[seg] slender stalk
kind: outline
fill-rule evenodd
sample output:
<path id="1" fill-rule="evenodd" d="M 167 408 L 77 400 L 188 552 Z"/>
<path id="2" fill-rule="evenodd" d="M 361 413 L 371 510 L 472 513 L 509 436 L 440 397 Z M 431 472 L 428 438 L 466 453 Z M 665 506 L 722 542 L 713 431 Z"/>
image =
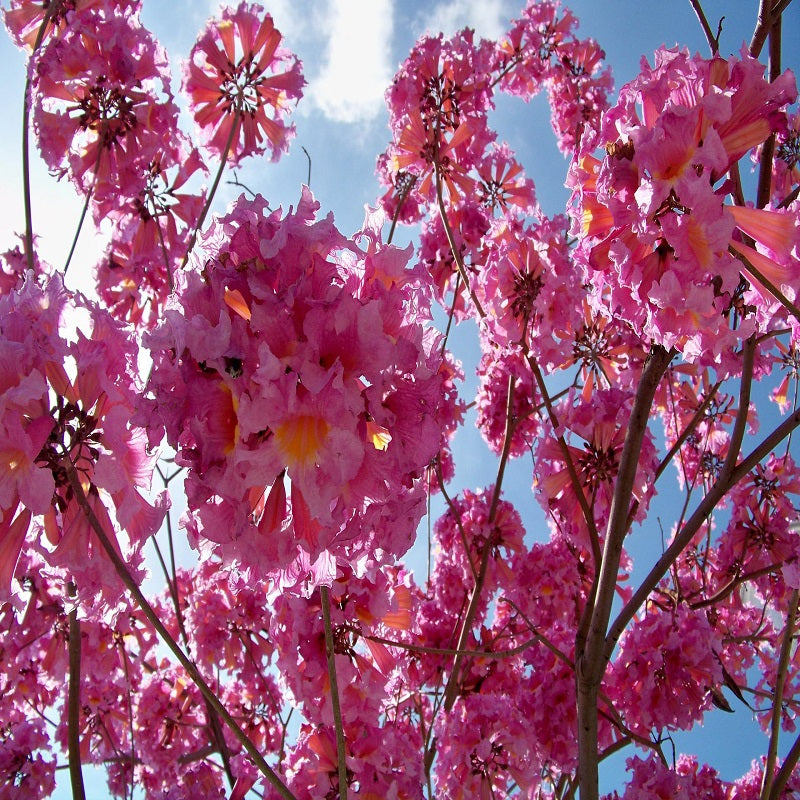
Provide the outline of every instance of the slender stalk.
<path id="1" fill-rule="evenodd" d="M 778 747 L 783 709 L 783 699 L 787 676 L 787 671 L 792 651 L 798 606 L 800 599 L 800 590 L 794 588 L 789 601 L 787 618 L 783 633 L 773 697 L 773 704 L 770 725 L 770 737 L 766 761 L 763 774 L 760 796 L 761 800 L 769 800 L 774 780 L 774 775 L 778 754 Z"/>
<path id="2" fill-rule="evenodd" d="M 459 512 L 446 490 L 440 463 L 437 457 L 436 464 L 436 470 L 440 491 L 456 523 L 467 560 L 473 577 L 477 580 L 478 572 L 469 550 L 469 544 L 463 527 L 463 523 Z"/>
<path id="3" fill-rule="evenodd" d="M 238 109 L 234 114 L 231 130 L 220 161 L 219 167 L 203 208 L 195 226 L 188 246 L 181 265 L 181 269 L 184 268 L 194 247 L 199 233 L 204 223 L 218 188 L 220 181 L 228 160 L 235 136 L 238 133 L 242 112 Z"/>
<path id="4" fill-rule="evenodd" d="M 771 28 L 781 17 L 783 13 L 788 7 L 793 0 L 760 0 L 759 8 L 756 25 L 749 48 L 749 52 L 751 56 L 758 58 Z"/>
<path id="5" fill-rule="evenodd" d="M 694 11 L 702 28 L 711 51 L 712 56 L 716 55 L 719 50 L 719 30 L 717 36 L 714 36 L 706 16 L 699 1 L 700 0 L 690 0 L 690 4 Z"/>
<path id="6" fill-rule="evenodd" d="M 673 445 L 660 463 L 654 474 L 653 483 L 657 481 L 666 469 L 669 464 L 685 442 L 703 419 L 706 410 L 710 405 L 722 384 L 722 381 L 717 381 L 708 392 L 692 418 L 677 438 Z"/>
<path id="7" fill-rule="evenodd" d="M 169 257 L 160 223 L 160 216 L 156 214 L 153 218 L 155 223 L 161 250 L 164 261 L 168 279 L 168 286 L 171 293 L 174 289 L 174 280 Z"/>
<path id="8" fill-rule="evenodd" d="M 581 800 L 598 800 L 598 691 L 606 663 L 603 647 L 617 581 L 633 488 L 643 441 L 655 392 L 674 354 L 660 346 L 654 346 L 645 364 L 633 404 L 621 456 L 611 507 L 592 614 L 590 619 L 585 647 L 576 648 L 576 669 L 579 751 L 580 792 Z"/>
<path id="9" fill-rule="evenodd" d="M 346 759 L 346 745 L 341 712 L 335 662 L 335 654 L 330 612 L 330 597 L 329 588 L 323 584 L 320 588 L 322 610 L 325 632 L 325 646 L 335 730 L 340 800 L 347 800 L 348 794 L 348 785 Z"/>
<path id="10" fill-rule="evenodd" d="M 80 623 L 77 617 L 77 609 L 75 608 L 68 614 L 69 624 L 69 671 L 68 694 L 68 747 L 69 769 L 73 800 L 85 800 L 85 792 L 82 773 L 80 749 L 80 700 L 81 666 L 81 636 Z"/>
<path id="11" fill-rule="evenodd" d="M 97 180 L 100 161 L 104 150 L 98 146 L 98 155 L 96 160 L 91 184 L 86 194 L 80 217 L 63 270 L 63 274 L 66 275 L 77 245 L 96 184 Z"/>
<path id="12" fill-rule="evenodd" d="M 124 639 L 121 638 L 118 643 L 118 647 L 123 665 L 127 690 L 127 711 L 129 730 L 131 752 L 130 753 L 130 765 L 131 769 L 130 773 L 126 773 L 126 799 L 129 795 L 133 798 L 134 789 L 133 778 L 133 765 L 137 762 L 136 749 L 136 743 L 134 726 L 131 685 L 128 664 L 128 655 L 124 643 Z"/>
<path id="13" fill-rule="evenodd" d="M 25 222 L 25 230 L 24 245 L 27 270 L 34 271 L 33 231 L 30 174 L 30 166 L 29 147 L 31 74 L 30 63 L 38 51 L 40 47 L 51 18 L 57 4 L 57 0 L 52 0 L 48 3 L 34 43 L 29 61 L 29 67 L 26 71 L 26 78 L 24 90 L 22 128 L 22 166 L 23 198 Z"/>
<path id="14" fill-rule="evenodd" d="M 773 131 L 762 145 L 760 157 L 756 207 L 763 208 L 769 203 L 771 191 L 772 177 L 772 170 L 776 137 Z M 773 22 L 769 32 L 769 79 L 771 83 L 777 80 L 781 72 L 781 37 L 782 19 L 781 15 L 775 13 L 775 3 L 772 4 Z"/>
<path id="15" fill-rule="evenodd" d="M 310 155 L 305 147 L 301 145 L 301 149 L 302 149 L 307 159 L 308 163 L 307 178 L 306 184 L 310 189 L 311 185 L 311 175 L 312 163 Z"/>
<path id="16" fill-rule="evenodd" d="M 443 656 L 453 656 L 460 655 L 466 657 L 484 658 L 495 660 L 500 660 L 520 654 L 537 642 L 543 640 L 540 634 L 535 634 L 535 636 L 516 646 L 505 650 L 495 651 L 471 650 L 460 650 L 453 648 L 444 648 L 410 644 L 374 635 L 364 636 L 368 640 L 416 653 Z"/>
<path id="17" fill-rule="evenodd" d="M 800 758 L 800 735 L 798 735 L 788 753 L 776 775 L 772 785 L 769 800 L 779 800 L 783 795 L 784 790 Z"/>
<path id="18" fill-rule="evenodd" d="M 466 270 L 462 257 L 456 246 L 453 232 L 448 219 L 444 203 L 441 177 L 438 165 L 435 168 L 435 176 L 437 203 L 448 243 L 454 258 L 458 272 L 471 299 L 480 318 L 485 318 L 486 314 L 472 288 Z"/>
<path id="19" fill-rule="evenodd" d="M 193 662 L 183 651 L 161 621 L 128 570 L 127 566 L 110 541 L 101 523 L 90 506 L 76 469 L 71 460 L 66 456 L 61 462 L 73 491 L 75 498 L 85 515 L 100 544 L 113 565 L 120 579 L 131 594 L 152 626 L 182 666 L 208 702 L 228 727 L 269 783 L 284 800 L 296 800 L 294 795 L 267 763 L 254 744 L 241 728 L 208 685 Z"/>
<path id="20" fill-rule="evenodd" d="M 588 504 L 568 446 L 563 435 L 557 435 L 556 439 L 562 454 L 570 479 L 572 487 L 586 523 L 592 549 L 596 572 L 598 568 L 601 554 L 599 544 L 599 536 L 592 511 Z M 555 412 L 543 375 L 535 358 L 528 353 L 526 360 L 531 370 L 542 398 L 547 413 L 555 436 L 560 424 Z"/>
<path id="21" fill-rule="evenodd" d="M 774 21 L 773 0 L 760 0 L 756 24 L 749 47 L 749 54 L 754 58 L 758 58 L 772 26 Z"/>

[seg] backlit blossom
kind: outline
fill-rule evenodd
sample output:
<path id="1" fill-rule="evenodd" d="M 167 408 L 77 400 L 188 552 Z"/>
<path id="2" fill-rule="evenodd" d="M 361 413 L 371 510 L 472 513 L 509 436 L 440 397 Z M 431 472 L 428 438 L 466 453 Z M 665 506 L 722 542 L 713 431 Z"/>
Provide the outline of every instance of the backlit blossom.
<path id="1" fill-rule="evenodd" d="M 275 27 L 271 16 L 259 5 L 241 2 L 236 9 L 224 8 L 219 18 L 212 18 L 195 45 L 184 68 L 184 91 L 188 95 L 192 114 L 201 131 L 205 146 L 216 155 L 228 158 L 234 166 L 244 157 L 268 152 L 275 161 L 286 149 L 295 128 L 286 124 L 285 118 L 301 96 L 304 83 L 298 59 L 281 45 L 282 35 Z"/>
<path id="2" fill-rule="evenodd" d="M 658 50 L 654 68 L 644 62 L 641 75 L 621 90 L 619 103 L 606 113 L 598 134 L 588 132 L 570 174 L 575 212 L 573 231 L 582 237 L 578 254 L 599 299 L 621 313 L 637 334 L 649 341 L 677 348 L 687 360 L 713 363 L 740 338 L 773 324 L 774 313 L 742 314 L 736 303 L 741 275 L 754 279 L 728 250 L 732 246 L 747 257 L 733 236 L 736 226 L 767 231 L 768 212 L 743 210 L 741 215 L 723 203 L 729 185 L 716 189 L 715 184 L 747 151 L 786 126 L 785 106 L 797 96 L 792 73 L 787 72 L 770 84 L 763 76 L 763 66 L 745 54 L 740 58 L 706 60 L 681 50 Z M 592 154 L 597 146 L 606 149 L 602 162 Z M 761 303 L 778 308 L 772 297 Z"/>
<path id="3" fill-rule="evenodd" d="M 35 61 L 33 77 L 33 118 L 40 151 L 49 168 L 59 175 L 67 175 L 81 192 L 119 193 L 125 170 L 133 162 L 148 164 L 176 121 L 178 112 L 169 92 L 169 75 L 165 53 L 141 24 L 136 12 L 107 16 L 87 12 L 80 27 L 66 29 L 63 35 L 50 41 Z"/>
<path id="4" fill-rule="evenodd" d="M 18 291 L 0 298 L 2 318 L 0 346 L 0 429 L 5 433 L 0 449 L 13 467 L 0 479 L 0 531 L 5 557 L 1 592 L 6 595 L 32 514 L 41 519 L 44 535 L 41 539 L 49 564 L 69 567 L 86 596 L 116 584 L 114 568 L 100 545 L 76 496 L 72 479 L 77 480 L 112 543 L 129 557 L 134 570 L 143 544 L 159 526 L 166 508 L 164 496 L 152 504 L 141 495 L 147 490 L 154 459 L 146 453 L 144 433 L 128 426 L 137 401 L 132 343 L 124 331 L 102 311 L 65 291 L 61 277 L 55 275 L 43 289 L 30 279 Z M 79 330 L 73 342 L 61 338 L 60 325 L 65 314 L 75 315 L 80 308 L 92 321 L 88 335 Z M 113 507 L 115 521 L 125 532 L 120 541 L 107 506 Z M 28 507 L 19 513 L 20 523 L 13 522 L 19 503 Z"/>
<path id="5" fill-rule="evenodd" d="M 450 377 L 438 354 L 434 337 L 409 316 L 409 308 L 416 309 L 413 286 L 365 279 L 362 252 L 337 231 L 331 219 L 314 220 L 318 206 L 306 189 L 296 211 L 267 213 L 263 197 L 251 202 L 243 199 L 202 238 L 204 267 L 176 275 L 177 295 L 166 308 L 164 320 L 149 339 L 156 364 L 151 383 L 157 415 L 147 421 L 153 437 L 158 437 L 158 419 L 163 422 L 179 463 L 189 468 L 186 485 L 192 517 L 186 522 L 196 534 L 214 542 L 223 558 L 270 571 L 324 559 L 328 550 L 353 559 L 363 549 L 402 552 L 411 544 L 415 517 L 423 511 L 422 473 L 442 445 L 444 417 L 438 412 L 438 394 Z M 369 261 L 380 261 L 380 244 L 370 244 Z"/>
<path id="6" fill-rule="evenodd" d="M 39 0 L 11 0 L 10 8 L 3 10 L 3 16 L 6 27 L 17 45 L 31 52 L 40 34 L 42 44 L 57 32 L 63 33 L 63 29 L 74 23 L 76 18 L 80 19 L 85 11 L 101 12 L 107 15 L 128 9 L 138 8 L 141 0 L 50 0 L 44 3 Z M 40 31 L 45 19 L 46 13 L 48 17 L 47 26 L 44 31 Z"/>

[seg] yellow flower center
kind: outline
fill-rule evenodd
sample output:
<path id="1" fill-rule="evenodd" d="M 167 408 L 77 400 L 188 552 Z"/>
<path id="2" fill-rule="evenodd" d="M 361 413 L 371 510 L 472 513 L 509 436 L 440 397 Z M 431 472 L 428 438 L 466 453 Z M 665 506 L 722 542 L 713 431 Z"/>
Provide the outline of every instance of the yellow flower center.
<path id="1" fill-rule="evenodd" d="M 330 426 L 327 421 L 318 417 L 309 415 L 300 415 L 289 419 L 278 425 L 275 431 L 276 440 L 289 468 L 296 467 L 305 467 L 317 463 L 317 458 L 330 430 Z"/>

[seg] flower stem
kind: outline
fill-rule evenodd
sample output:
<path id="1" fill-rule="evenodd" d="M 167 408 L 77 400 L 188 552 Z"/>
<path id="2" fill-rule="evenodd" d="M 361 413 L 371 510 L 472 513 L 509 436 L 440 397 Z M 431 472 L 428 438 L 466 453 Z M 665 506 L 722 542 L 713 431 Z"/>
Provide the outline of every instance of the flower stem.
<path id="1" fill-rule="evenodd" d="M 770 728 L 770 736 L 766 761 L 763 774 L 760 796 L 761 800 L 769 800 L 774 780 L 774 775 L 778 754 L 778 746 L 783 710 L 783 700 L 787 677 L 787 671 L 792 651 L 797 612 L 800 599 L 800 590 L 794 589 L 789 600 L 786 623 L 784 628 L 776 676 L 773 698 L 773 704 Z"/>
<path id="2" fill-rule="evenodd" d="M 24 89 L 22 131 L 22 166 L 23 198 L 25 222 L 24 248 L 25 252 L 27 270 L 34 271 L 33 234 L 30 171 L 29 144 L 31 72 L 29 63 Z M 52 0 L 48 4 L 34 43 L 29 61 L 34 58 L 42 42 L 56 4 L 56 0 Z"/>
<path id="3" fill-rule="evenodd" d="M 478 573 L 460 631 L 458 642 L 455 649 L 459 652 L 454 659 L 453 666 L 444 692 L 444 708 L 446 712 L 451 710 L 455 702 L 460 684 L 460 673 L 468 638 L 471 632 L 473 623 L 478 610 L 480 598 L 483 588 L 493 545 L 490 538 L 484 544 Z M 510 450 L 515 421 L 513 414 L 513 403 L 515 380 L 513 374 L 509 379 L 506 406 L 506 421 L 503 446 L 487 523 L 490 530 L 492 529 L 497 510 L 504 473 Z"/>
<path id="4" fill-rule="evenodd" d="M 235 136 L 238 132 L 239 123 L 241 118 L 241 111 L 237 110 L 234 115 L 230 133 L 223 152 L 219 167 L 203 208 L 195 226 L 186 252 L 181 265 L 181 269 L 184 268 L 194 247 L 199 233 L 204 223 L 218 188 L 220 181 L 228 160 Z"/>
<path id="5" fill-rule="evenodd" d="M 85 199 L 77 227 L 63 270 L 63 274 L 66 275 L 76 248 L 77 244 L 94 190 L 97 180 L 99 165 L 102 155 L 103 149 L 98 147 L 98 156 L 96 160 L 92 181 L 87 193 Z"/>

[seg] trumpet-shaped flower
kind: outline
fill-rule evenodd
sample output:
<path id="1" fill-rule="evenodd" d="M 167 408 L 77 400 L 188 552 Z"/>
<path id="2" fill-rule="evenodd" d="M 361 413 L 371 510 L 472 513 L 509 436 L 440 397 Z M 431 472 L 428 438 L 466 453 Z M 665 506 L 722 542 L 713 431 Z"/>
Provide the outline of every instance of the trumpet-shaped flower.
<path id="1" fill-rule="evenodd" d="M 282 36 L 275 27 L 271 16 L 258 5 L 241 2 L 236 9 L 224 8 L 220 17 L 211 19 L 195 45 L 184 68 L 184 90 L 190 101 L 190 108 L 208 150 L 236 164 L 246 156 L 269 152 L 274 161 L 285 151 L 294 130 L 284 119 L 301 96 L 304 83 L 300 64 L 296 57 L 280 45 Z"/>

